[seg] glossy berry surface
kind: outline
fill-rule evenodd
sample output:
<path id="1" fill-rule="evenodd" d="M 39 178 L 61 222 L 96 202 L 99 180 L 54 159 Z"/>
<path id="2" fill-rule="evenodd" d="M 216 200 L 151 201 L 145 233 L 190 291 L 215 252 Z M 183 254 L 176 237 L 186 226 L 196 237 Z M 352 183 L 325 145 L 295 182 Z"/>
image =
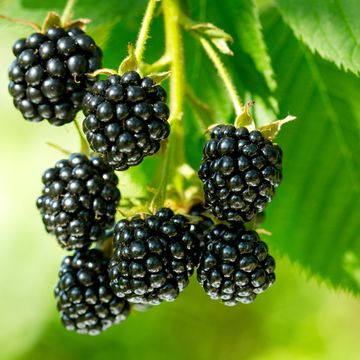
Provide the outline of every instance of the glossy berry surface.
<path id="1" fill-rule="evenodd" d="M 174 301 L 180 293 L 186 287 L 198 261 L 198 245 L 196 235 L 193 234 L 194 227 L 183 215 L 175 215 L 169 208 L 162 208 L 154 215 L 148 215 L 143 219 L 135 217 L 130 220 L 122 220 L 115 225 L 114 252 L 110 262 L 109 270 L 110 284 L 115 294 L 121 298 L 125 298 L 130 302 L 157 305 L 164 301 Z"/>
<path id="2" fill-rule="evenodd" d="M 83 123 L 83 130 L 92 149 L 101 154 L 110 165 L 117 170 L 125 170 L 140 163 L 144 157 L 155 154 L 160 149 L 160 142 L 169 136 L 170 127 L 167 121 L 169 116 L 169 110 L 166 104 L 166 93 L 162 87 L 154 84 L 151 78 L 147 77 L 141 78 L 137 72 L 131 71 L 120 76 L 113 75 L 106 79 L 97 81 L 85 96 L 83 102 L 83 110 L 86 117 Z"/>
<path id="3" fill-rule="evenodd" d="M 126 300 L 117 298 L 113 293 L 109 285 L 107 270 L 108 261 L 100 250 L 94 249 L 89 250 L 78 251 L 72 256 L 65 257 L 62 262 L 59 273 L 59 278 L 54 291 L 58 309 L 63 324 L 67 330 L 74 331 L 78 333 L 92 335 L 97 335 L 114 324 L 120 323 L 127 318 L 130 310 L 130 305 Z"/>
<path id="4" fill-rule="evenodd" d="M 215 300 L 220 300 L 226 305 L 231 306 L 241 303 L 247 304 L 255 300 L 256 296 L 264 291 L 274 283 L 275 279 L 275 261 L 268 253 L 268 249 L 265 243 L 260 240 L 258 234 L 254 231 L 245 231 L 241 223 L 235 226 L 217 225 L 206 236 L 206 241 L 205 250 L 201 253 L 200 263 L 197 272 L 197 278 L 201 285 L 209 296 Z"/>
<path id="5" fill-rule="evenodd" d="M 72 154 L 69 159 L 58 161 L 55 166 L 46 170 L 42 177 L 43 186 L 42 194 L 37 201 L 37 206 L 40 211 L 46 230 L 50 233 L 55 235 L 60 245 L 67 250 L 80 249 L 88 246 L 93 242 L 104 236 L 106 230 L 113 226 L 115 213 L 120 199 L 120 192 L 117 187 L 118 179 L 112 169 L 99 157 L 93 157 L 89 159 L 83 154 Z"/>
<path id="6" fill-rule="evenodd" d="M 264 211 L 267 203 L 271 201 L 274 196 L 275 188 L 279 185 L 282 178 L 282 152 L 279 146 L 264 138 L 262 134 L 256 130 L 250 132 L 245 128 L 236 128 L 231 125 L 218 125 L 211 130 L 211 139 L 207 141 L 203 149 L 203 158 L 198 174 L 203 183 L 205 198 L 205 205 L 213 215 L 220 219 L 231 222 L 242 221 L 246 222 L 251 220 L 259 213 Z"/>
<path id="7" fill-rule="evenodd" d="M 10 93 L 13 98 L 15 106 L 27 121 L 37 122 L 47 119 L 52 125 L 61 126 L 74 120 L 76 113 L 80 110 L 83 97 L 87 88 L 91 87 L 95 80 L 87 77 L 85 73 L 90 73 L 101 67 L 102 54 L 92 38 L 87 35 L 80 29 L 75 27 L 67 30 L 60 28 L 49 28 L 45 34 L 34 33 L 29 36 L 16 41 L 13 46 L 13 52 L 16 58 L 9 67 L 8 73 L 10 81 L 8 88 Z"/>

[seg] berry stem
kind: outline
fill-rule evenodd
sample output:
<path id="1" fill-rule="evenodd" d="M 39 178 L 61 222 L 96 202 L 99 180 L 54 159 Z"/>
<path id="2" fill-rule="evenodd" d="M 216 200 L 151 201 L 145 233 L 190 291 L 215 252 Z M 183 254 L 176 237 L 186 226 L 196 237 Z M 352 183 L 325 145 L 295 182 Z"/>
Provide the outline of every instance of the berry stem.
<path id="1" fill-rule="evenodd" d="M 86 139 L 83 134 L 81 130 L 81 128 L 77 120 L 75 117 L 74 124 L 79 135 L 80 141 L 80 152 L 88 156 L 90 152 L 90 150 Z"/>
<path id="2" fill-rule="evenodd" d="M 171 112 L 169 122 L 174 121 L 180 121 L 183 116 L 183 107 L 185 92 L 185 87 L 186 81 L 185 77 L 183 48 L 181 32 L 179 24 L 180 17 L 179 0 L 163 0 L 163 7 L 165 23 L 166 43 L 166 53 L 170 55 L 171 59 L 171 67 L 170 67 L 172 75 L 170 81 L 170 108 Z"/>
<path id="3" fill-rule="evenodd" d="M 200 126 L 203 131 L 206 131 L 210 126 L 216 122 L 216 121 L 211 110 L 209 106 L 196 96 L 196 95 L 190 85 L 188 85 L 186 89 L 186 95 L 197 118 Z"/>
<path id="4" fill-rule="evenodd" d="M 171 131 L 168 142 L 163 149 L 165 152 L 163 160 L 163 167 L 161 173 L 160 185 L 152 200 L 150 207 L 153 210 L 162 207 L 166 198 L 167 186 L 171 177 L 174 177 L 174 183 L 181 187 L 182 185 L 182 176 L 177 180 L 178 173 L 177 169 L 184 161 L 184 141 L 182 129 L 180 126 L 183 115 L 183 111 L 185 92 L 185 86 L 186 82 L 185 77 L 184 61 L 183 46 L 181 32 L 179 21 L 180 15 L 179 0 L 163 0 L 163 9 L 165 26 L 166 42 L 166 54 L 170 55 L 171 61 L 170 71 L 172 75 L 170 79 L 170 114 L 169 123 L 171 123 Z"/>
<path id="5" fill-rule="evenodd" d="M 243 106 L 240 98 L 229 74 L 221 60 L 219 56 L 212 46 L 205 38 L 199 37 L 199 40 L 210 59 L 213 63 L 219 75 L 223 82 L 233 104 L 235 111 L 237 117 L 243 113 Z"/>
<path id="6" fill-rule="evenodd" d="M 60 146 L 56 144 L 50 142 L 46 142 L 46 144 L 54 149 L 55 149 L 61 153 L 66 156 L 70 156 L 72 152 L 68 150 L 67 150 Z"/>
<path id="7" fill-rule="evenodd" d="M 41 32 L 41 26 L 37 24 L 34 22 L 26 20 L 21 19 L 13 18 L 3 15 L 0 14 L 0 19 L 8 20 L 9 21 L 14 23 L 18 23 L 27 26 L 31 27 L 36 30 L 34 31 Z"/>
<path id="8" fill-rule="evenodd" d="M 63 13 L 61 17 L 61 23 L 63 26 L 69 23 L 70 23 L 71 20 L 73 15 L 73 9 L 76 2 L 76 0 L 67 0 L 67 2 L 63 11 Z"/>
<path id="9" fill-rule="evenodd" d="M 157 0 L 149 0 L 146 11 L 145 12 L 140 30 L 138 36 L 135 49 L 135 55 L 138 62 L 139 65 L 143 59 L 143 55 L 145 50 L 147 40 L 149 37 L 149 33 L 152 20 L 156 6 L 156 4 Z"/>

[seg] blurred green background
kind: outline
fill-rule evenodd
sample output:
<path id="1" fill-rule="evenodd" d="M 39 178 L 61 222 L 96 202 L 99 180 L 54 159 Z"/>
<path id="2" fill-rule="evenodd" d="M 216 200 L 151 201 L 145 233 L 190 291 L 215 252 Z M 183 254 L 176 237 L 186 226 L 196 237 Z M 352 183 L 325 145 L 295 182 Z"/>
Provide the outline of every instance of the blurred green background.
<path id="1" fill-rule="evenodd" d="M 134 359 L 349 359 L 360 359 L 358 340 L 360 332 L 360 301 L 347 291 L 331 289 L 328 282 L 347 288 L 340 275 L 326 277 L 327 273 L 339 274 L 340 268 L 336 260 L 346 253 L 347 248 L 340 246 L 334 256 L 334 267 L 320 267 L 311 261 L 312 247 L 298 245 L 302 239 L 306 243 L 316 242 L 321 234 L 331 237 L 324 227 L 334 234 L 328 216 L 332 205 L 325 201 L 325 211 L 312 208 L 311 219 L 307 218 L 306 195 L 300 196 L 300 186 L 308 185 L 312 197 L 318 189 L 300 179 L 302 170 L 314 171 L 316 167 L 336 168 L 337 163 L 315 162 L 309 170 L 308 162 L 315 157 L 311 156 L 313 134 L 318 134 L 313 122 L 309 129 L 306 116 L 301 117 L 302 108 L 298 108 L 304 97 L 312 97 L 313 101 L 321 101 L 324 92 L 310 91 L 315 74 L 307 75 L 304 65 L 298 66 L 305 75 L 298 91 L 294 73 L 287 71 L 286 66 L 299 60 L 300 49 L 308 60 L 310 54 L 294 37 L 279 19 L 275 20 L 278 11 L 268 7 L 269 1 L 259 1 L 263 27 L 269 30 L 265 37 L 273 65 L 278 88 L 274 98 L 270 79 L 257 74 L 256 59 L 249 57 L 250 50 L 242 53 L 228 64 L 233 71 L 243 98 L 262 98 L 259 114 L 292 114 L 300 116 L 300 125 L 289 125 L 289 132 L 284 132 L 279 139 L 288 157 L 283 188 L 270 207 L 265 225 L 273 234 L 268 240 L 273 254 L 277 260 L 277 280 L 274 286 L 251 304 L 228 308 L 207 298 L 194 277 L 190 286 L 181 294 L 176 302 L 155 307 L 146 312 L 135 312 L 123 323 L 94 338 L 66 332 L 60 324 L 52 294 L 60 261 L 64 255 L 52 238 L 46 234 L 35 206 L 35 200 L 41 190 L 40 176 L 44 170 L 64 155 L 46 143 L 54 143 L 72 151 L 79 151 L 79 140 L 72 124 L 57 129 L 45 123 L 35 124 L 25 122 L 14 108 L 7 90 L 7 68 L 13 58 L 10 48 L 16 39 L 32 32 L 21 26 L 2 23 L 0 29 L 1 39 L 0 106 L 1 120 L 0 143 L 0 218 L 1 240 L 0 263 L 0 359 L 104 359 L 111 358 Z M 92 0 L 80 1 L 75 15 L 95 18 L 89 30 L 100 44 L 105 44 L 105 66 L 116 66 L 124 56 L 127 41 L 134 41 L 146 1 L 105 2 L 96 7 Z M 2 0 L 0 10 L 3 14 L 40 20 L 51 6 L 58 10 L 64 5 L 64 1 L 56 0 L 49 4 L 38 0 L 10 1 Z M 198 92 L 208 104 L 212 102 L 213 93 L 217 93 L 218 107 L 214 110 L 220 119 L 230 119 L 230 105 L 216 89 L 218 81 L 214 72 L 204 79 L 204 90 Z M 154 61 L 162 52 L 162 21 L 160 17 L 155 21 L 146 61 Z M 204 12 L 206 0 L 192 7 L 192 15 L 218 23 L 215 6 Z M 349 216 L 353 221 L 351 254 L 358 254 L 358 209 L 355 205 Z M 342 91 L 354 90 L 354 102 L 359 100 L 358 78 L 344 72 Z M 341 71 L 317 57 L 328 82 L 335 82 Z M 359 113 L 345 104 L 336 90 L 335 119 L 344 108 L 359 120 Z M 153 163 L 147 160 L 139 169 L 130 173 L 140 182 Z M 129 176 L 120 174 L 122 191 L 129 193 L 137 187 L 129 183 Z M 194 64 L 190 62 L 191 84 L 195 82 L 196 66 L 201 66 L 203 60 L 194 55 Z M 328 185 L 326 170 L 320 169 L 313 178 Z M 309 119 L 313 119 L 322 112 L 315 109 L 312 101 L 308 109 Z M 322 226 L 324 231 L 316 233 L 315 220 L 319 221 L 319 212 L 324 214 Z M 319 264 L 325 261 L 332 262 L 332 257 L 319 240 L 319 245 L 325 252 Z M 192 130 L 193 108 L 187 116 L 188 136 Z M 339 200 L 345 192 L 333 195 L 335 203 L 342 209 L 346 206 Z M 194 134 L 194 144 L 200 146 L 203 139 L 200 131 Z M 195 167 L 201 155 L 199 150 L 197 155 L 188 160 Z M 348 278 L 359 279 L 358 264 Z M 310 155 L 302 148 L 303 159 L 296 151 L 302 145 L 309 150 Z M 294 199 L 300 204 L 298 208 L 289 208 Z M 320 274 L 325 281 L 312 277 L 310 273 Z M 283 46 L 273 43 L 273 35 Z M 280 103 L 280 111 L 274 106 L 274 101 Z M 185 34 L 187 48 L 192 45 Z M 225 17 L 222 26 L 228 31 Z M 211 66 L 205 60 L 205 71 Z M 352 197 L 350 187 L 346 196 Z M 118 10 L 108 13 L 116 5 Z M 278 58 L 278 47 L 283 56 Z M 307 228 L 306 238 L 302 229 Z M 327 119 L 326 110 L 322 120 Z"/>

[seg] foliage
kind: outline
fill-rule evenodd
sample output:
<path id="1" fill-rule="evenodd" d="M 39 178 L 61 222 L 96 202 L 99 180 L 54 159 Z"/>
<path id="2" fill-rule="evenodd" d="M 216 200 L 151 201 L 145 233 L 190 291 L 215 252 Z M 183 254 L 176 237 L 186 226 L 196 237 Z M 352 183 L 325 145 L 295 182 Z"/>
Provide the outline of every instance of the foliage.
<path id="1" fill-rule="evenodd" d="M 226 42 L 234 55 L 219 54 L 232 78 L 243 101 L 255 100 L 255 120 L 258 125 L 294 114 L 298 120 L 284 127 L 277 140 L 284 152 L 284 180 L 267 212 L 264 227 L 273 233 L 267 240 L 275 251 L 284 255 L 316 277 L 338 288 L 346 289 L 357 295 L 360 293 L 360 253 L 359 222 L 360 200 L 360 81 L 358 76 L 360 69 L 360 8 L 355 0 L 310 1 L 276 0 L 277 7 L 259 7 L 251 0 L 224 0 L 220 2 L 208 0 L 183 1 L 183 11 L 189 19 L 200 23 L 209 22 L 231 36 L 234 42 Z M 211 62 L 204 52 L 195 32 L 184 29 L 183 36 L 185 52 L 186 90 L 185 112 L 182 124 L 183 137 L 179 137 L 175 153 L 184 147 L 184 161 L 196 170 L 200 161 L 205 128 L 213 123 L 233 122 L 235 117 L 228 94 Z M 146 4 L 144 0 L 103 1 L 83 0 L 75 8 L 75 17 L 92 18 L 88 31 L 104 45 L 105 67 L 116 69 L 125 56 L 128 42 L 134 43 Z M 139 167 L 129 171 L 132 185 L 126 195 L 142 197 L 159 184 L 163 159 L 161 154 L 153 159 L 148 159 Z M 37 21 L 45 16 L 48 10 L 61 11 L 65 1 L 55 0 L 50 4 L 40 0 L 13 0 L 0 3 L 0 12 L 10 16 L 25 17 Z M 161 58 L 165 48 L 163 20 L 159 11 L 153 24 L 144 59 L 148 65 Z M 180 189 L 184 186 L 176 168 L 171 168 L 173 177 L 168 180 Z M 2 28 L 10 25 L 1 21 Z"/>
<path id="2" fill-rule="evenodd" d="M 285 20 L 293 30 L 297 37 L 303 40 L 312 51 L 316 51 L 324 58 L 333 62 L 338 66 L 359 75 L 360 69 L 360 58 L 359 41 L 360 33 L 359 10 L 359 4 L 357 0 L 341 0 L 343 1 L 331 0 L 326 1 L 318 0 L 305 0 L 301 1 L 291 0 L 276 0 L 279 8 Z"/>

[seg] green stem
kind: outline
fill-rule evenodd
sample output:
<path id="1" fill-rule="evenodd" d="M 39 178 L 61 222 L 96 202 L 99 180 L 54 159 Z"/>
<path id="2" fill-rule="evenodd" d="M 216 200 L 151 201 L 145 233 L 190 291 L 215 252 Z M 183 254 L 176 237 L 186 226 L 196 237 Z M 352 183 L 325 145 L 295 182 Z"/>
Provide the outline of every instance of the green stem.
<path id="1" fill-rule="evenodd" d="M 197 97 L 193 90 L 190 86 L 187 86 L 186 90 L 186 94 L 187 98 L 190 102 L 192 104 L 192 108 L 199 122 L 199 124 L 202 130 L 205 131 L 213 124 L 216 122 L 216 121 L 213 115 L 214 115 L 212 111 L 207 104 Z"/>
<path id="2" fill-rule="evenodd" d="M 180 17 L 179 0 L 163 0 L 163 7 L 165 22 L 166 44 L 166 51 L 170 56 L 172 60 L 171 69 L 172 76 L 170 82 L 170 107 L 171 113 L 169 122 L 178 120 L 179 122 L 182 118 L 183 114 L 183 107 L 185 92 L 185 87 L 186 81 L 185 77 L 183 48 L 181 32 L 179 24 Z"/>
<path id="3" fill-rule="evenodd" d="M 240 98 L 229 74 L 217 53 L 208 41 L 201 37 L 199 37 L 200 42 L 202 45 L 205 51 L 213 63 L 218 72 L 219 75 L 223 82 L 233 104 L 235 110 L 236 116 L 242 115 L 243 111 L 243 106 Z"/>
<path id="4" fill-rule="evenodd" d="M 144 74 L 156 73 L 159 72 L 163 71 L 168 68 L 171 62 L 171 58 L 167 55 L 169 54 L 163 54 L 158 60 L 151 64 L 142 63 L 141 62 L 140 67 Z"/>
<path id="5" fill-rule="evenodd" d="M 88 156 L 90 152 L 90 151 L 87 140 L 86 139 L 81 130 L 81 128 L 78 122 L 78 121 L 77 117 L 74 121 L 74 124 L 78 133 L 80 140 L 80 152 L 83 153 Z"/>
<path id="6" fill-rule="evenodd" d="M 63 11 L 63 13 L 61 19 L 61 23 L 63 26 L 70 22 L 72 18 L 73 14 L 73 9 L 76 2 L 76 0 L 68 0 Z"/>
<path id="7" fill-rule="evenodd" d="M 163 0 L 163 9 L 165 26 L 166 42 L 166 53 L 171 57 L 171 65 L 170 69 L 172 75 L 170 79 L 170 116 L 169 121 L 171 124 L 171 132 L 165 154 L 163 160 L 163 164 L 160 185 L 152 201 L 151 206 L 153 210 L 163 205 L 166 198 L 167 187 L 171 176 L 176 182 L 176 169 L 183 161 L 184 146 L 182 130 L 180 126 L 183 115 L 186 79 L 185 78 L 184 59 L 182 38 L 179 23 L 180 13 L 179 4 L 179 0 Z"/>
<path id="8" fill-rule="evenodd" d="M 47 145 L 55 149 L 68 157 L 71 153 L 72 152 L 56 144 L 50 142 L 46 142 Z"/>
<path id="9" fill-rule="evenodd" d="M 147 40 L 149 37 L 149 33 L 152 20 L 156 6 L 156 4 L 157 0 L 149 0 L 148 4 L 142 23 L 138 36 L 137 43 L 136 41 L 135 55 L 138 62 L 140 64 L 142 60 Z"/>

